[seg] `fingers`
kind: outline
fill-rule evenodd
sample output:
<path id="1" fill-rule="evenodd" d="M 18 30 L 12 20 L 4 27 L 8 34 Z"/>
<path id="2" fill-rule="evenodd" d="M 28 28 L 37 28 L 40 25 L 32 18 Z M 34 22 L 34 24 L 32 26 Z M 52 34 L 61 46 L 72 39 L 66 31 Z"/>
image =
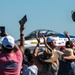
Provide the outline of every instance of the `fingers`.
<path id="1" fill-rule="evenodd" d="M 39 44 L 40 42 L 40 38 L 42 38 L 44 39 L 44 42 L 42 43 L 46 43 L 46 40 L 44 35 L 42 33 L 42 36 L 40 37 L 39 38 L 37 32 L 36 34 L 36 38 Z"/>
<path id="2" fill-rule="evenodd" d="M 68 35 L 68 32 L 66 31 L 63 32 L 65 33 L 63 34 Z"/>
<path id="3" fill-rule="evenodd" d="M 25 29 L 24 25 L 20 25 L 20 31 L 23 31 Z"/>

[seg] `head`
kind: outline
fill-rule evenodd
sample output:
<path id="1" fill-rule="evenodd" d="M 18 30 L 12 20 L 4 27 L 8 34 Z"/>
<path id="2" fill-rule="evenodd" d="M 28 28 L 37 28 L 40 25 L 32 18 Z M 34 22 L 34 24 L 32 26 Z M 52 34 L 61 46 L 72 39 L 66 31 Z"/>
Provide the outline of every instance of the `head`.
<path id="1" fill-rule="evenodd" d="M 30 57 L 28 59 L 30 65 L 33 65 L 34 64 L 33 55 L 30 55 Z"/>
<path id="2" fill-rule="evenodd" d="M 65 45 L 66 48 L 73 48 L 73 41 L 67 41 Z"/>
<path id="3" fill-rule="evenodd" d="M 54 51 L 50 52 L 51 51 L 47 49 L 43 52 L 39 52 L 37 57 L 38 57 L 39 60 L 46 63 L 51 63 L 57 60 L 58 58 L 58 54 L 55 52 Z"/>
<path id="4" fill-rule="evenodd" d="M 46 40 L 47 44 L 53 49 L 57 47 L 56 45 L 56 41 L 53 39 L 48 37 Z"/>
<path id="5" fill-rule="evenodd" d="M 26 48 L 24 52 L 25 55 L 27 56 L 31 54 L 30 49 L 28 48 Z"/>
<path id="6" fill-rule="evenodd" d="M 64 51 L 65 50 L 65 46 L 61 46 L 60 49 L 60 51 Z"/>
<path id="7" fill-rule="evenodd" d="M 13 49 L 15 44 L 14 39 L 12 36 L 4 36 L 2 39 L 2 45 L 3 51 L 7 52 L 11 52 Z"/>

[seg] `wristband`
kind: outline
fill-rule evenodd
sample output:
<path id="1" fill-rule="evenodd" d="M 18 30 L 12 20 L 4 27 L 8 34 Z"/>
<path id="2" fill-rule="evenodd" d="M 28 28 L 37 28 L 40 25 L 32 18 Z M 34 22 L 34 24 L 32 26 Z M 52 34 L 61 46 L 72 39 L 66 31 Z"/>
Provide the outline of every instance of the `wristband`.
<path id="1" fill-rule="evenodd" d="M 40 49 L 39 48 L 39 44 L 37 44 L 36 48 Z"/>
<path id="2" fill-rule="evenodd" d="M 20 34 L 20 36 L 24 36 L 24 34 Z"/>
<path id="3" fill-rule="evenodd" d="M 36 47 L 39 47 L 39 45 L 38 43 Z"/>

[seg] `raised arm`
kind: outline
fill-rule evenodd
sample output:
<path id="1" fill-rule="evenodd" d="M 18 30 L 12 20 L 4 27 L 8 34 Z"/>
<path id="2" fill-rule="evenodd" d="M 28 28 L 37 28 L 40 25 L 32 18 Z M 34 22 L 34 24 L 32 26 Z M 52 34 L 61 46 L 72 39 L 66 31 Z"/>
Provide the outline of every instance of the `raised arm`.
<path id="1" fill-rule="evenodd" d="M 25 40 L 24 35 L 24 24 L 22 25 L 20 25 L 20 51 L 21 49 L 24 54 L 24 44 Z"/>
<path id="2" fill-rule="evenodd" d="M 70 37 L 67 31 L 64 31 L 65 36 L 67 37 L 69 41 L 71 41 L 70 38 Z"/>
<path id="3" fill-rule="evenodd" d="M 19 21 L 20 27 L 20 48 L 24 54 L 24 43 L 25 41 L 24 34 L 23 30 L 24 32 L 24 24 L 26 23 L 27 19 L 26 15 Z"/>
<path id="4" fill-rule="evenodd" d="M 36 38 L 38 42 L 33 52 L 34 57 L 36 57 L 38 53 L 40 43 L 40 39 L 36 33 Z"/>
<path id="5" fill-rule="evenodd" d="M 52 52 L 52 49 L 47 43 L 44 35 L 41 36 L 43 37 L 45 46 Z"/>
<path id="6" fill-rule="evenodd" d="M 21 23 L 20 26 L 20 47 L 18 47 L 18 46 L 15 42 L 14 51 L 16 51 L 20 49 L 24 54 L 24 41 L 25 43 L 24 34 L 24 24 Z"/>
<path id="7" fill-rule="evenodd" d="M 64 33 L 68 39 L 68 41 L 66 43 L 66 47 L 71 48 L 73 48 L 73 41 L 71 40 L 69 34 L 68 36 L 68 32 L 65 31 Z"/>

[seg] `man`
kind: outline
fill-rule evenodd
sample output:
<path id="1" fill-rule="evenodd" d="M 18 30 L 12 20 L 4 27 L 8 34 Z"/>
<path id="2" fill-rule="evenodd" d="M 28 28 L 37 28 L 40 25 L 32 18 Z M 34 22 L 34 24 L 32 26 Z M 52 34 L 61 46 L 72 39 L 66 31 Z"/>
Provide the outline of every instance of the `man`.
<path id="1" fill-rule="evenodd" d="M 21 23 L 20 26 L 20 47 L 19 47 L 16 45 L 13 37 L 8 35 L 6 32 L 5 35 L 2 39 L 2 48 L 0 50 L 1 50 L 0 57 L 0 75 L 20 75 L 20 72 L 21 70 L 23 57 L 22 52 L 24 52 L 24 33 L 23 35 L 24 28 L 24 24 Z"/>
<path id="2" fill-rule="evenodd" d="M 63 54 L 64 53 L 58 50 L 57 49 L 56 41 L 53 39 L 49 37 L 46 39 L 45 38 L 43 35 L 45 45 L 48 49 L 49 48 L 55 52 L 57 52 L 57 53 L 59 56 L 59 60 L 61 60 L 61 57 Z"/>

